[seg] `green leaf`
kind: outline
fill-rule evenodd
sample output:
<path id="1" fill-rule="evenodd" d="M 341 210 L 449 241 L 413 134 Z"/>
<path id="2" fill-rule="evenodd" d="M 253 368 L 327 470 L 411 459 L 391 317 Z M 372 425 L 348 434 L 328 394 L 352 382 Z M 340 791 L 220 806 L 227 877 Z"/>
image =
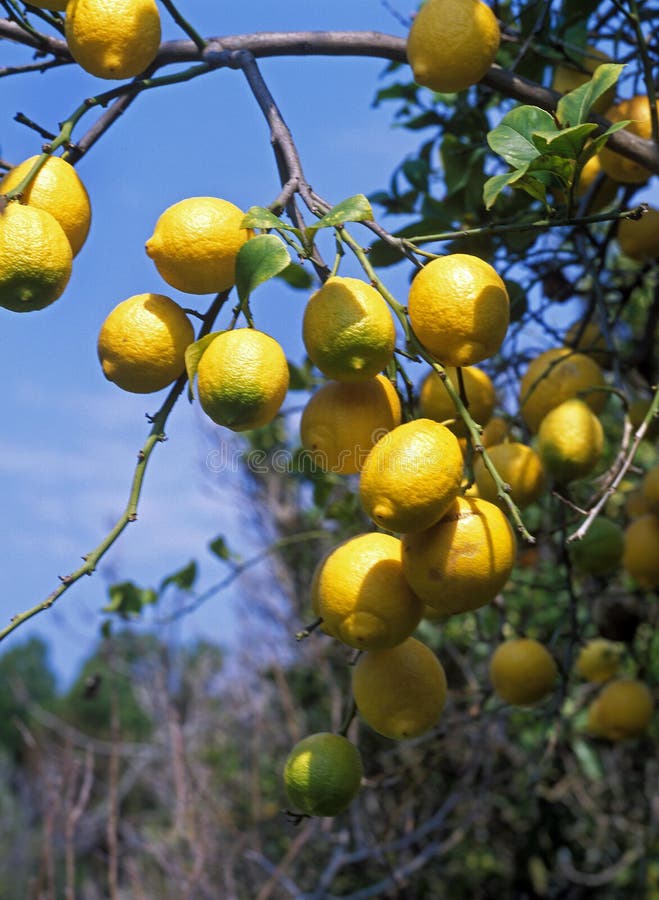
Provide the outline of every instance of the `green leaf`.
<path id="1" fill-rule="evenodd" d="M 249 229 L 260 229 L 269 230 L 279 228 L 285 228 L 289 227 L 278 217 L 268 209 L 257 206 L 252 206 L 246 213 L 241 225 L 242 228 Z"/>
<path id="2" fill-rule="evenodd" d="M 541 154 L 535 144 L 533 138 L 535 132 L 557 131 L 552 115 L 536 106 L 518 106 L 505 115 L 499 125 L 487 134 L 487 141 L 491 149 L 515 168 L 519 168 L 527 164 Z"/>
<path id="3" fill-rule="evenodd" d="M 583 123 L 560 131 L 538 132 L 535 135 L 536 146 L 541 150 L 542 154 L 548 153 L 554 156 L 562 156 L 574 160 L 579 157 L 593 132 L 599 127 L 593 123 Z"/>
<path id="4" fill-rule="evenodd" d="M 197 578 L 198 570 L 196 561 L 192 560 L 191 562 L 176 572 L 165 577 L 162 581 L 160 587 L 160 592 L 170 585 L 174 585 L 183 590 L 190 590 Z"/>
<path id="5" fill-rule="evenodd" d="M 210 551 L 220 559 L 227 561 L 231 558 L 232 554 L 227 545 L 223 536 L 220 535 L 208 544 Z"/>
<path id="6" fill-rule="evenodd" d="M 607 63 L 599 66 L 595 69 L 591 80 L 580 86 L 562 97 L 557 106 L 556 115 L 559 122 L 564 126 L 578 125 L 587 121 L 593 105 L 604 93 L 616 84 L 625 65 Z"/>
<path id="7" fill-rule="evenodd" d="M 252 238 L 242 245 L 236 257 L 236 287 L 241 304 L 245 302 L 256 287 L 283 271 L 291 262 L 289 254 L 282 240 L 275 235 L 258 235 Z"/>
<path id="8" fill-rule="evenodd" d="M 313 276 L 299 264 L 292 262 L 276 276 L 291 287 L 297 289 L 308 290 L 313 286 L 314 282 Z"/>
<path id="9" fill-rule="evenodd" d="M 630 124 L 631 120 L 622 120 L 611 125 L 607 130 L 597 137 L 593 139 L 588 149 L 589 151 L 588 156 L 593 155 L 601 149 L 607 142 L 609 137 L 616 132 L 624 129 Z"/>
<path id="10" fill-rule="evenodd" d="M 401 165 L 401 170 L 408 182 L 415 188 L 420 191 L 424 192 L 428 190 L 428 178 L 430 169 L 428 163 L 422 159 L 414 159 L 412 160 L 407 160 Z"/>
<path id="11" fill-rule="evenodd" d="M 194 398 L 194 380 L 196 376 L 198 365 L 202 355 L 209 345 L 221 332 L 213 332 L 192 343 L 186 348 L 185 355 L 185 361 L 186 371 L 188 378 L 188 398 L 191 403 Z"/>
<path id="12" fill-rule="evenodd" d="M 309 364 L 305 365 L 304 367 L 300 367 L 288 361 L 289 375 L 289 390 L 296 391 L 304 390 L 307 391 L 313 386 L 315 380 Z"/>
<path id="13" fill-rule="evenodd" d="M 581 739 L 578 739 L 573 742 L 573 750 L 584 774 L 590 781 L 598 781 L 602 779 L 603 775 L 603 769 L 599 758 L 594 749 Z"/>
<path id="14" fill-rule="evenodd" d="M 369 202 L 365 195 L 359 194 L 342 201 L 331 209 L 321 218 L 307 229 L 312 234 L 320 228 L 335 227 L 349 221 L 356 222 L 373 220 L 374 216 Z"/>
<path id="15" fill-rule="evenodd" d="M 483 190 L 483 199 L 486 209 L 490 209 L 499 195 L 507 186 L 512 185 L 524 175 L 526 167 L 514 171 L 490 177 L 485 183 Z"/>
<path id="16" fill-rule="evenodd" d="M 159 597 L 153 589 L 144 589 L 140 588 L 132 582 L 122 582 L 109 587 L 109 603 L 102 608 L 103 612 L 115 613 L 126 619 L 140 615 L 144 606 L 155 603 Z"/>

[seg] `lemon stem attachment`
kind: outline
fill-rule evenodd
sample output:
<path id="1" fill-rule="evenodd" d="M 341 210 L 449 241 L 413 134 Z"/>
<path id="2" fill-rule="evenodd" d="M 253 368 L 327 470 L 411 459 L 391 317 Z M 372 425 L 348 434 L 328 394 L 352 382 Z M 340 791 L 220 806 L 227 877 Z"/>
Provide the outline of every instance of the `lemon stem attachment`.
<path id="1" fill-rule="evenodd" d="M 314 631 L 321 625 L 323 621 L 323 617 L 318 617 L 312 622 L 301 630 L 295 633 L 295 637 L 296 641 L 300 641 L 309 637 L 313 631 Z"/>

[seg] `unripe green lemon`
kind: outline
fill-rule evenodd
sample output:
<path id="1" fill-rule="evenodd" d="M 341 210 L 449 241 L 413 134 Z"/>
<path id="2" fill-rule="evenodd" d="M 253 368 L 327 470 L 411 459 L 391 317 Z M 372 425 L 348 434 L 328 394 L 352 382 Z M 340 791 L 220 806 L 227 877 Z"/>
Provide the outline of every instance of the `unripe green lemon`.
<path id="1" fill-rule="evenodd" d="M 582 539 L 569 544 L 570 557 L 575 568 L 582 572 L 601 577 L 615 572 L 621 564 L 624 548 L 624 533 L 622 527 L 617 523 L 605 518 L 597 518 L 592 524 Z"/>
<path id="2" fill-rule="evenodd" d="M 340 735 L 327 732 L 319 732 L 306 737 L 295 745 L 289 754 L 284 767 L 283 778 L 288 799 L 295 809 L 305 814 L 315 816 L 334 816 L 346 809 L 359 791 L 363 770 L 359 751 L 348 739 Z"/>

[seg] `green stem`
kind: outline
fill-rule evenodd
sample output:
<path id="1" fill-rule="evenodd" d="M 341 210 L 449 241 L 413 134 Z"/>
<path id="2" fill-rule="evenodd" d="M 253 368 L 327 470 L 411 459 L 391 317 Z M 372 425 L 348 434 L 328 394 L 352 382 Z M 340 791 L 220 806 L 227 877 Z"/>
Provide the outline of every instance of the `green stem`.
<path id="1" fill-rule="evenodd" d="M 161 0 L 162 4 L 168 11 L 178 26 L 189 36 L 201 53 L 207 48 L 207 43 L 192 26 L 181 14 L 171 0 Z"/>

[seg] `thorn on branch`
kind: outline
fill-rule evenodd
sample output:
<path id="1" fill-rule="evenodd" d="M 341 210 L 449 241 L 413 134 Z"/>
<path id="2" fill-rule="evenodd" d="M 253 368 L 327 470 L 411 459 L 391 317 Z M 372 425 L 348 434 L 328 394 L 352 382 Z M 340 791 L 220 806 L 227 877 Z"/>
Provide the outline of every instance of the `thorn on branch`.
<path id="1" fill-rule="evenodd" d="M 128 522 L 133 522 L 137 521 L 137 512 L 133 512 L 128 514 L 127 519 Z"/>
<path id="2" fill-rule="evenodd" d="M 62 584 L 69 586 L 72 582 L 73 584 L 73 577 L 69 574 L 70 575 L 58 576 L 58 577 Z"/>
<path id="3" fill-rule="evenodd" d="M 138 452 L 137 456 L 138 462 L 142 462 L 146 458 L 144 452 L 141 448 Z"/>

